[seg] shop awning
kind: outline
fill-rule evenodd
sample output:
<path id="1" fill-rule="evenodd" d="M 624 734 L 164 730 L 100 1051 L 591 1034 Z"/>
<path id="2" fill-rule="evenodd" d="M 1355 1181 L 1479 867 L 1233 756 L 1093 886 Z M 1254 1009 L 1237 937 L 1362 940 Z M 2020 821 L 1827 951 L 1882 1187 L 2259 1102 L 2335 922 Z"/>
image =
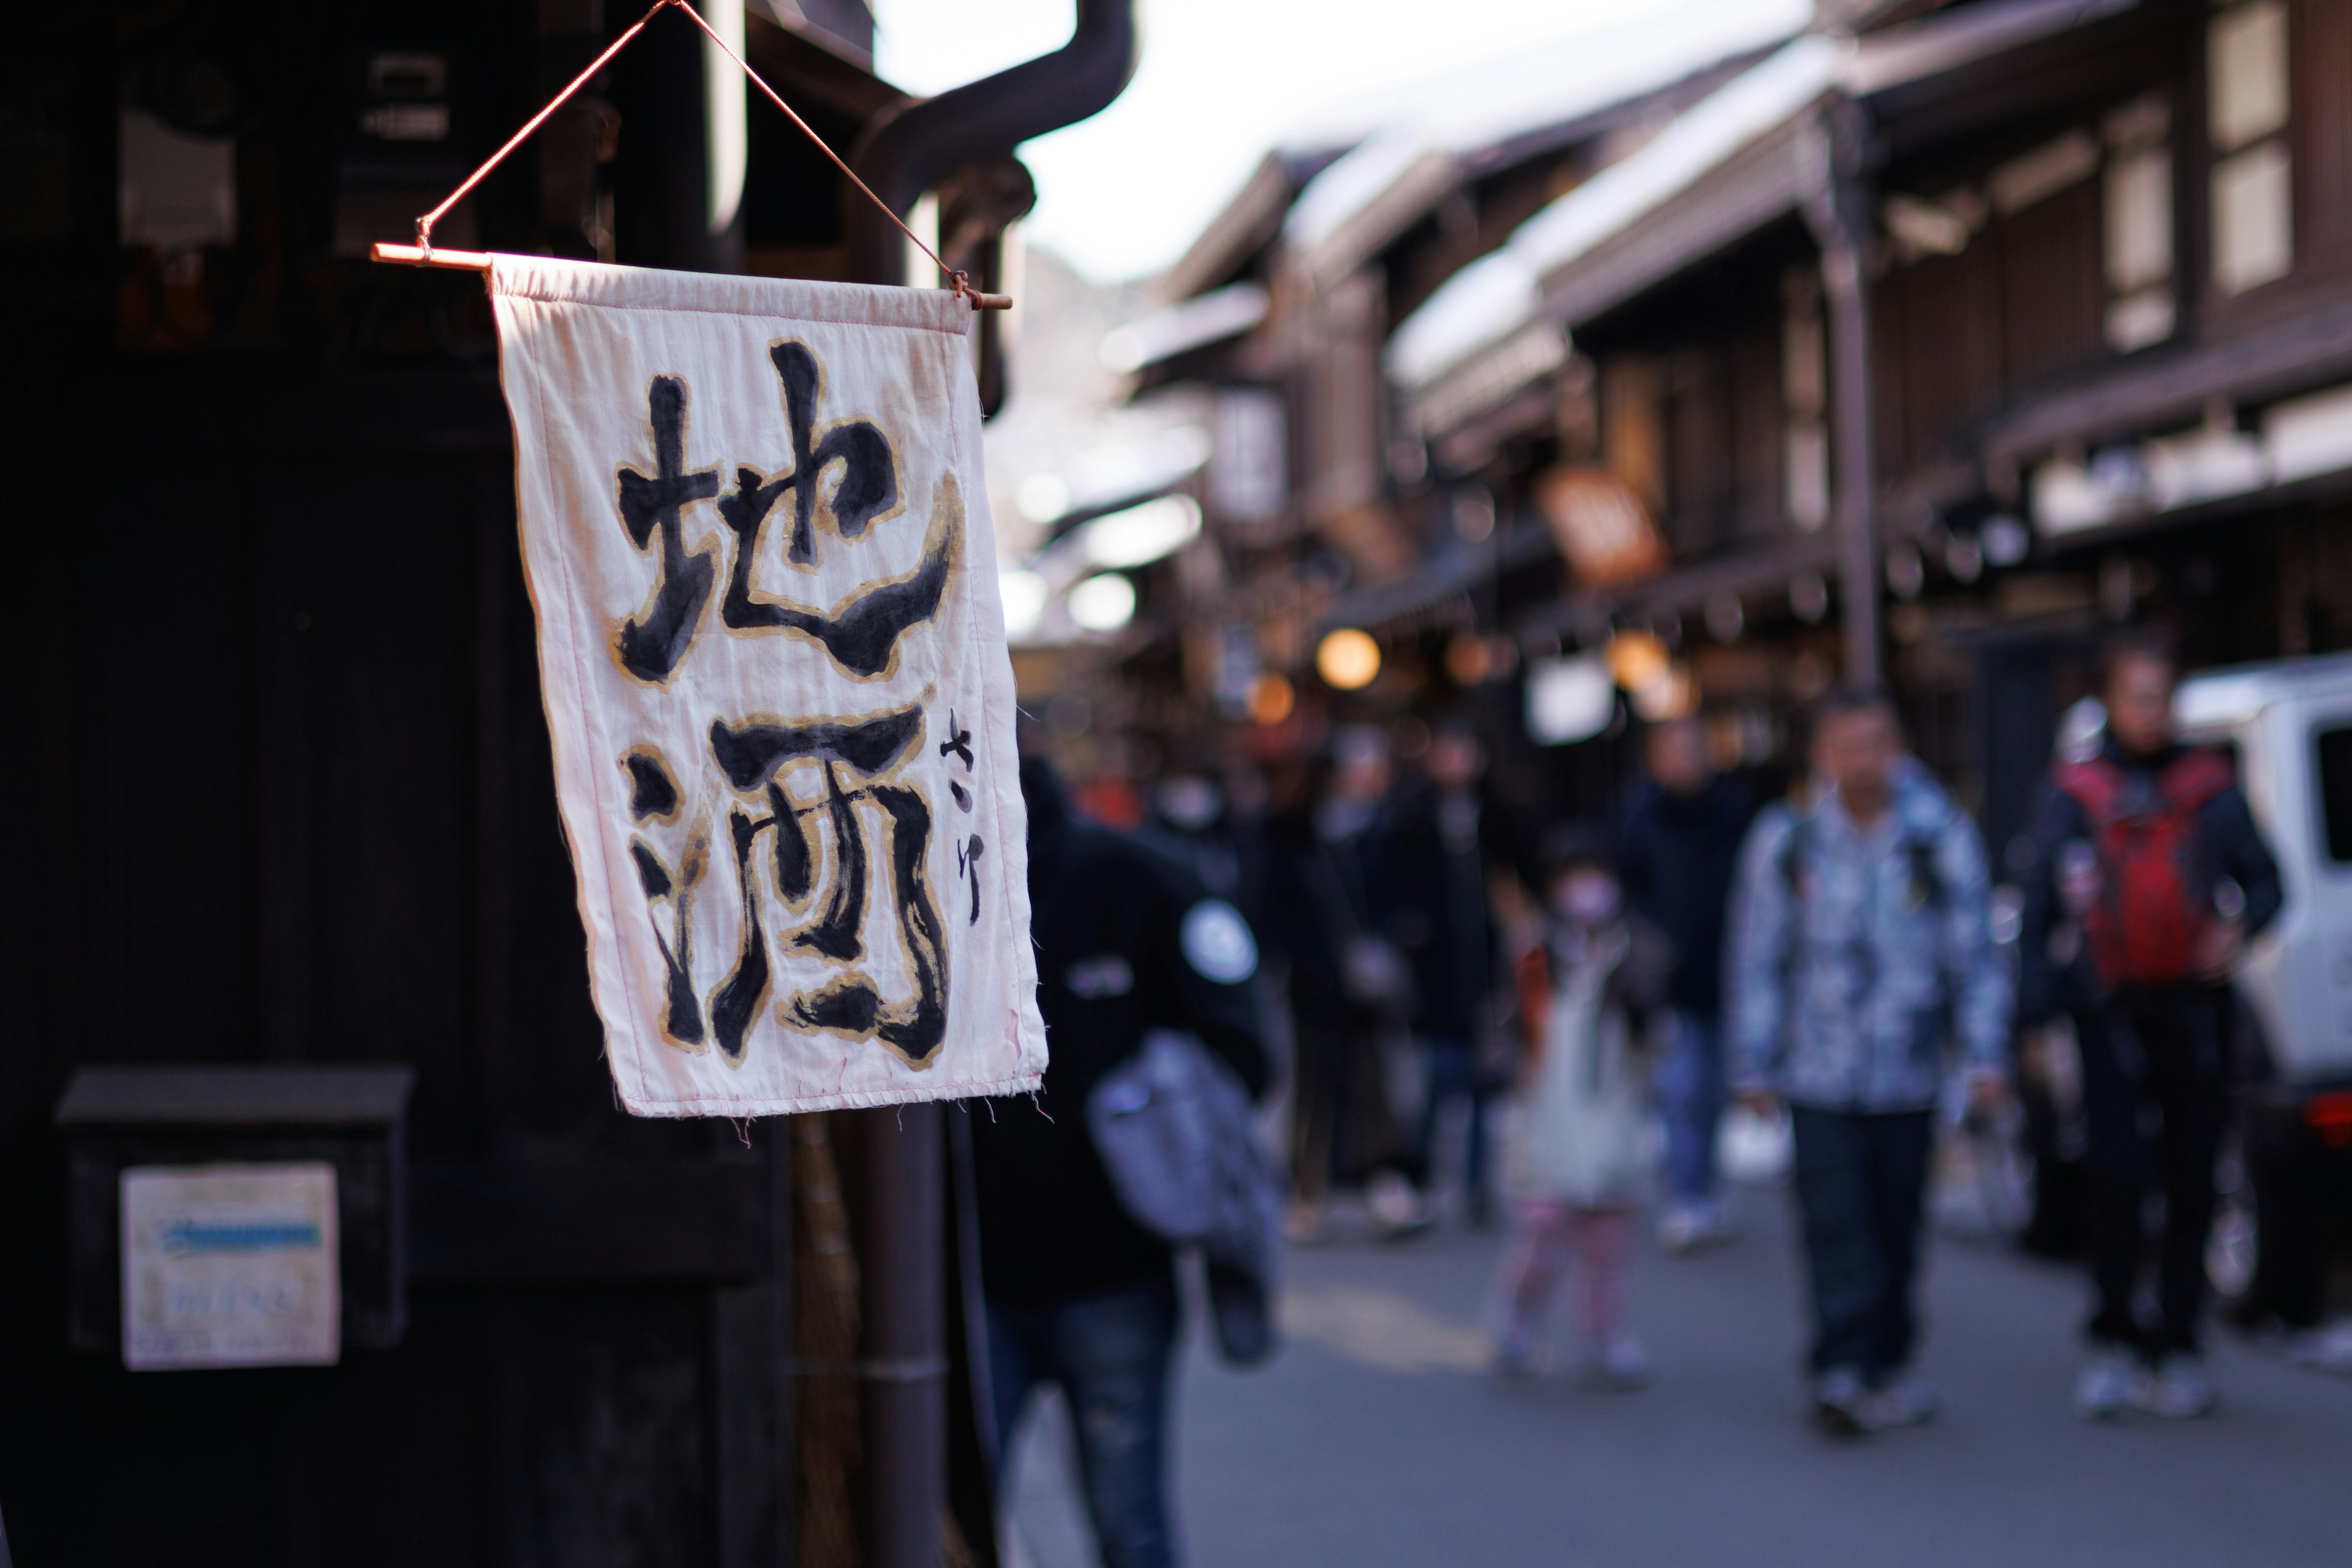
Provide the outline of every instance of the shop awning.
<path id="1" fill-rule="evenodd" d="M 1466 609 L 1466 595 L 1472 589 L 1520 567 L 1557 554 L 1549 529 L 1540 521 L 1526 520 L 1508 526 L 1483 543 L 1462 545 L 1395 581 L 1350 592 L 1332 603 L 1317 619 L 1318 632 L 1349 626 L 1378 633 L 1432 617 L 1430 613 L 1461 601 Z"/>
<path id="2" fill-rule="evenodd" d="M 1754 596 L 1783 591 L 1799 574 L 1811 572 L 1828 575 L 1835 566 L 1835 537 L 1827 531 L 1794 536 L 1676 569 L 1648 580 L 1608 591 L 1577 591 L 1530 614 L 1512 629 L 1525 640 L 1570 632 L 1592 618 L 1622 613 L 1656 614 L 1700 610 L 1710 601 L 1726 595 Z"/>

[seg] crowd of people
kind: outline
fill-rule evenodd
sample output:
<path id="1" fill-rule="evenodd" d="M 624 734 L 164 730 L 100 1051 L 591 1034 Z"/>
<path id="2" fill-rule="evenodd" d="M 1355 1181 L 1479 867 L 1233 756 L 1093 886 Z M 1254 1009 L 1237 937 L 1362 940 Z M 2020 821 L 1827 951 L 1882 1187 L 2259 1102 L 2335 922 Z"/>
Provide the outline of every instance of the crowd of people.
<path id="1" fill-rule="evenodd" d="M 1652 1375 L 1625 1283 L 1646 1206 L 1664 1250 L 1687 1253 L 1734 1235 L 1716 1155 L 1727 1107 L 1786 1132 L 1811 1316 L 1807 1409 L 1823 1429 L 1853 1437 L 1930 1420 L 1940 1396 L 1918 1371 L 1916 1294 L 1939 1106 L 2006 1110 L 2018 1030 L 2069 1015 L 2081 1047 L 2090 1193 L 2083 1211 L 2095 1297 L 2074 1404 L 2085 1417 L 2201 1415 L 2217 1399 L 2199 1350 L 2218 1141 L 2229 1110 L 2230 965 L 2280 908 L 2280 877 L 2224 761 L 2172 740 L 2173 653 L 2154 637 L 2127 636 L 2106 652 L 2101 749 L 2056 768 L 2032 837 L 2015 953 L 1995 943 L 1988 860 L 1976 825 L 1907 748 L 1897 710 L 1878 689 L 1837 690 L 1818 704 L 1799 772 L 1781 790 L 1716 772 L 1696 719 L 1653 724 L 1620 816 L 1507 830 L 1483 795 L 1484 747 L 1467 724 L 1441 723 L 1404 778 L 1379 731 L 1344 730 L 1246 811 L 1206 768 L 1162 779 L 1144 828 L 1124 833 L 1085 820 L 1041 759 L 1024 763 L 1041 1003 L 1053 1055 L 1040 1106 L 973 1121 L 991 1392 L 998 1445 L 1008 1445 L 1031 1389 L 1057 1383 L 1071 1404 L 1083 1489 L 1106 1563 L 1120 1568 L 1177 1560 L 1163 1485 L 1169 1385 L 1181 1331 L 1174 1257 L 1192 1245 L 1208 1257 L 1219 1342 L 1237 1361 L 1266 1353 L 1273 1275 L 1250 1226 L 1308 1246 L 1328 1233 L 1339 1194 L 1356 1194 L 1377 1234 L 1402 1242 L 1431 1225 L 1441 1189 L 1470 1226 L 1508 1225 L 1493 1346 L 1499 1376 L 1536 1373 L 1555 1297 L 1573 1280 L 1571 1368 L 1597 1387 L 1636 1390 Z M 1108 1094 L 1181 1101 L 1161 1135 L 1219 1185 L 1223 1242 L 1172 1227 L 1139 1185 L 1186 1180 L 1105 1142 Z M 1274 1176 L 1216 1149 L 1215 1108 L 1272 1094 L 1285 1106 L 1286 1170 Z M 2138 1312 L 2149 1193 L 2164 1195 L 2154 1320 Z M 1172 1031 L 1204 1048 L 1159 1057 L 1148 1091 L 1132 1065 Z M 1234 1086 L 1227 1098 L 1186 1088 L 1185 1073 Z"/>

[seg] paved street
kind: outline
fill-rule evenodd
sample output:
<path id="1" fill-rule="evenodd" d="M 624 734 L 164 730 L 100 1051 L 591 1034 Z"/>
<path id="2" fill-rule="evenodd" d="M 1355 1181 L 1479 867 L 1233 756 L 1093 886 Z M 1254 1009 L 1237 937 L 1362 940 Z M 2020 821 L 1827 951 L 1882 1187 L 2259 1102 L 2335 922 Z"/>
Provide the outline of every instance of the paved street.
<path id="1" fill-rule="evenodd" d="M 2344 1499 L 2352 1454 L 2352 1384 L 2274 1363 L 2225 1338 L 2214 1349 L 2225 1408 L 2210 1422 L 2086 1429 L 2066 1409 L 2081 1291 L 2073 1274 L 1948 1238 L 1933 1252 L 1928 1369 L 1948 1393 L 1939 1424 L 1847 1447 L 1814 1436 L 1799 1417 L 1799 1293 L 1780 1192 L 1743 1193 L 1748 1232 L 1734 1247 L 1689 1260 L 1643 1254 L 1634 1312 L 1661 1365 L 1656 1386 L 1636 1395 L 1590 1394 L 1552 1378 L 1528 1389 L 1500 1386 L 1482 1373 L 1484 1311 L 1500 1239 L 1444 1231 L 1400 1248 L 1339 1242 L 1293 1258 L 1289 1347 L 1270 1369 L 1238 1376 L 1196 1352 L 1186 1381 L 1178 1484 L 1192 1563 L 1197 1565 L 1572 1564 L 2338 1564 L 2352 1557 Z M 1091 1561 L 1063 1471 L 1066 1439 L 1053 1418 L 1034 1424 L 1023 1455 L 1016 1529 L 1034 1568 L 1073 1568 Z"/>

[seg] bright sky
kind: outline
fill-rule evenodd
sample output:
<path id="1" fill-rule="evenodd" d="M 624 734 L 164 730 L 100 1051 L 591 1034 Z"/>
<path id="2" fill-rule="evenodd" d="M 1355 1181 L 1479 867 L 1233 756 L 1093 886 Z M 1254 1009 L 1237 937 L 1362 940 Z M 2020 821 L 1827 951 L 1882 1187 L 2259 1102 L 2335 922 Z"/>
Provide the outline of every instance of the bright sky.
<path id="1" fill-rule="evenodd" d="M 1106 283 L 1153 273 L 1173 261 L 1271 146 L 1304 124 L 1368 120 L 1378 113 L 1383 93 L 1407 82 L 1666 7 L 1672 0 L 1139 0 L 1144 35 L 1139 71 L 1122 97 L 1095 119 L 1027 143 L 1021 154 L 1036 177 L 1040 200 L 1025 233 Z M 1073 27 L 1072 0 L 876 0 L 878 74 L 908 90 L 930 95 L 1062 46 Z"/>

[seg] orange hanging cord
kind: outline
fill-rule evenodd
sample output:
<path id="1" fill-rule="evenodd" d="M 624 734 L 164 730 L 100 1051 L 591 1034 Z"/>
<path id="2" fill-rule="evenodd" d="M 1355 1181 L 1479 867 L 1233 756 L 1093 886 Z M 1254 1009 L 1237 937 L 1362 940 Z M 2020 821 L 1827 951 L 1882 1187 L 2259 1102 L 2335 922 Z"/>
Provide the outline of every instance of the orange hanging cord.
<path id="1" fill-rule="evenodd" d="M 431 228 L 582 88 L 593 79 L 664 9 L 673 6 L 684 12 L 811 141 L 948 279 L 955 293 L 977 310 L 1006 310 L 1013 303 L 1010 296 L 985 292 L 971 286 L 967 272 L 952 268 L 889 207 L 821 137 L 686 0 L 658 0 L 434 209 L 417 218 L 417 241 L 413 247 L 377 241 L 370 249 L 373 261 L 488 272 L 492 258 L 485 252 L 436 250 L 431 242 Z"/>

